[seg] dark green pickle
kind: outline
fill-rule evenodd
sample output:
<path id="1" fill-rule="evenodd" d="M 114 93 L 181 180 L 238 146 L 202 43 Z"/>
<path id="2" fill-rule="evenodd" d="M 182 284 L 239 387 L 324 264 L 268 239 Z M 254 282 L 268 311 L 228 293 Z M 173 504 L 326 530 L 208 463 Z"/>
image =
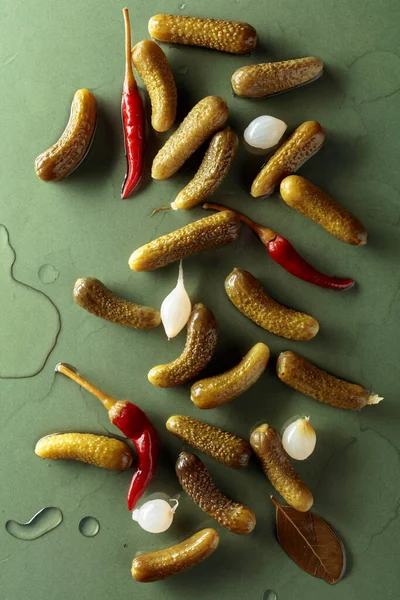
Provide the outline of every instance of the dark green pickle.
<path id="1" fill-rule="evenodd" d="M 173 387 L 182 385 L 193 379 L 204 369 L 211 359 L 215 351 L 218 340 L 218 326 L 213 313 L 202 304 L 199 303 L 194 306 L 187 325 L 187 338 L 184 350 L 180 356 L 176 360 L 171 363 L 157 366 L 151 369 L 148 375 L 149 382 L 158 387 Z"/>
<path id="2" fill-rule="evenodd" d="M 73 297 L 76 303 L 84 309 L 102 319 L 124 326 L 137 329 L 150 329 L 158 326 L 161 322 L 160 313 L 155 309 L 145 306 L 141 306 L 123 299 L 117 296 L 100 281 L 94 278 L 81 278 L 76 281 L 73 291 Z"/>

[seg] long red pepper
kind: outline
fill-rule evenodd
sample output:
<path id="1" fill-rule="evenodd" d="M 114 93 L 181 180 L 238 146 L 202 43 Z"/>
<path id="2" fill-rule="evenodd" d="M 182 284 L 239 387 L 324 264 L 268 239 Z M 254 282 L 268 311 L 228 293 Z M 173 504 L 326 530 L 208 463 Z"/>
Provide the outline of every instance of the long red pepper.
<path id="1" fill-rule="evenodd" d="M 329 276 L 318 271 L 302 258 L 289 241 L 270 229 L 256 223 L 247 217 L 236 211 L 232 211 L 259 236 L 262 242 L 266 247 L 272 259 L 290 273 L 302 280 L 320 287 L 338 290 L 345 290 L 350 288 L 355 284 L 355 280 L 337 278 Z M 206 203 L 202 207 L 206 209 L 225 210 L 231 210 L 229 207 L 211 203 Z"/>
<path id="2" fill-rule="evenodd" d="M 157 466 L 159 447 L 159 439 L 157 433 L 148 417 L 139 407 L 132 403 L 124 400 L 118 401 L 106 394 L 76 373 L 73 368 L 64 363 L 59 363 L 55 369 L 77 383 L 101 401 L 108 411 L 110 420 L 121 432 L 133 442 L 138 456 L 137 468 L 132 478 L 127 499 L 128 510 L 132 510 L 152 479 Z"/>
<path id="3" fill-rule="evenodd" d="M 123 87 L 121 111 L 122 115 L 125 146 L 125 151 L 127 163 L 127 169 L 124 182 L 122 188 L 121 197 L 126 200 L 138 184 L 142 175 L 143 161 L 144 125 L 143 106 L 137 85 L 133 74 L 131 52 L 132 52 L 131 41 L 131 32 L 129 14 L 128 8 L 124 8 L 123 12 L 125 24 L 125 77 Z"/>

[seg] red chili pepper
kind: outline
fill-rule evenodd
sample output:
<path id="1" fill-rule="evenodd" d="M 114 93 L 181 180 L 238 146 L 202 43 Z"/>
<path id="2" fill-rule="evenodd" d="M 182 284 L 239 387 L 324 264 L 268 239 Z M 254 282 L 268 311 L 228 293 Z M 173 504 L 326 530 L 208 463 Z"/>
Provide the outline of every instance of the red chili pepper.
<path id="1" fill-rule="evenodd" d="M 260 225 L 251 220 L 247 217 L 235 211 L 232 211 L 257 234 L 267 249 L 272 259 L 290 273 L 302 280 L 320 287 L 338 290 L 345 290 L 350 288 L 355 284 L 355 280 L 337 278 L 329 276 L 318 271 L 302 258 L 289 241 L 270 229 Z M 210 203 L 206 203 L 202 207 L 206 209 L 225 210 L 232 210 L 227 207 L 220 205 Z"/>
<path id="2" fill-rule="evenodd" d="M 125 151 L 127 163 L 127 170 L 122 188 L 121 197 L 126 200 L 138 184 L 142 175 L 143 159 L 144 125 L 143 106 L 137 85 L 133 74 L 131 53 L 132 49 L 131 44 L 131 33 L 129 15 L 128 9 L 124 7 L 123 12 L 125 23 L 125 76 L 123 88 L 121 111 L 122 115 L 125 146 Z"/>
<path id="3" fill-rule="evenodd" d="M 127 498 L 128 509 L 131 511 L 150 483 L 156 470 L 159 447 L 159 441 L 157 433 L 148 417 L 139 407 L 132 403 L 124 400 L 118 401 L 106 394 L 76 373 L 71 366 L 59 362 L 55 369 L 77 383 L 99 399 L 108 411 L 110 420 L 121 432 L 133 442 L 138 456 L 137 467 L 132 479 Z"/>

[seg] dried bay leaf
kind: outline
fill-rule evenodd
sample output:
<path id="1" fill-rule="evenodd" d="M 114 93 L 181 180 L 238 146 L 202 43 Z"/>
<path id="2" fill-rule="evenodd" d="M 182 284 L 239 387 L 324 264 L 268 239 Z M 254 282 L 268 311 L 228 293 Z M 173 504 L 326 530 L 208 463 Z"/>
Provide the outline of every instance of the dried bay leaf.
<path id="1" fill-rule="evenodd" d="M 340 580 L 344 574 L 346 563 L 344 547 L 341 541 L 331 527 L 323 520 L 311 512 L 300 512 L 288 506 L 281 506 L 273 496 L 270 497 L 276 508 L 276 524 L 278 540 L 281 546 L 300 568 L 314 577 L 325 579 L 329 584 L 333 584 Z"/>

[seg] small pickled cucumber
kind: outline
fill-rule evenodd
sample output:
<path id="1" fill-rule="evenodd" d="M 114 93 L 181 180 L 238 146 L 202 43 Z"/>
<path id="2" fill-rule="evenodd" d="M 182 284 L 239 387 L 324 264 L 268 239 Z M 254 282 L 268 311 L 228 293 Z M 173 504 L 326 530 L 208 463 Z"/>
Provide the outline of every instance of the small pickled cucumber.
<path id="1" fill-rule="evenodd" d="M 187 337 L 185 347 L 181 356 L 171 363 L 157 366 L 151 369 L 148 375 L 149 382 L 158 387 L 173 387 L 183 385 L 198 375 L 206 366 L 211 359 L 215 351 L 218 339 L 218 326 L 213 313 L 202 304 L 199 303 L 194 306 L 187 325 Z"/>
<path id="2" fill-rule="evenodd" d="M 128 445 L 122 441 L 114 438 L 85 433 L 72 433 L 53 434 L 43 437 L 37 443 L 35 449 L 35 453 L 42 458 L 53 459 L 70 459 L 79 461 L 107 469 L 120 471 L 130 468 L 132 461 L 132 454 Z"/>
<path id="3" fill-rule="evenodd" d="M 204 142 L 224 125 L 227 120 L 229 112 L 226 101 L 219 97 L 215 96 L 208 96 L 197 103 L 188 114 L 178 128 L 170 137 L 154 158 L 152 168 L 152 177 L 157 180 L 166 179 L 172 176 L 185 162 Z"/>
<path id="4" fill-rule="evenodd" d="M 280 191 L 282 199 L 290 206 L 312 220 L 338 239 L 346 243 L 353 245 L 364 245 L 367 241 L 367 233 L 362 223 L 332 198 L 322 190 L 303 177 L 292 175 L 287 177 L 281 182 Z"/>
<path id="5" fill-rule="evenodd" d="M 219 542 L 219 535 L 213 528 L 207 528 L 196 533 L 181 543 L 159 551 L 141 554 L 133 560 L 131 573 L 133 578 L 139 582 L 152 582 L 162 580 L 178 574 L 191 568 L 212 554 L 218 546 Z"/>
<path id="6" fill-rule="evenodd" d="M 232 468 L 242 468 L 247 466 L 251 453 L 251 449 L 249 445 L 246 441 L 232 433 L 190 417 L 181 415 L 170 416 L 166 423 L 167 430 L 182 440 L 186 443 L 210 456 L 214 459 Z"/>
<path id="7" fill-rule="evenodd" d="M 88 89 L 80 89 L 75 94 L 71 107 L 70 117 L 67 125 L 63 133 L 57 142 L 47 150 L 38 156 L 35 161 L 35 171 L 38 177 L 44 181 L 54 181 L 62 179 L 68 176 L 82 161 L 85 157 L 90 147 L 94 134 L 96 125 L 97 115 L 96 101 L 94 96 Z"/>
<path id="8" fill-rule="evenodd" d="M 372 394 L 361 386 L 338 378 L 322 370 L 300 355 L 294 352 L 287 351 L 281 353 L 278 358 L 276 368 L 278 377 L 282 382 L 296 390 L 314 399 L 338 408 L 354 410 L 360 409 L 367 405 L 378 404 L 383 398 L 375 394 Z"/>
<path id="9" fill-rule="evenodd" d="M 123 299 L 117 296 L 112 292 L 100 281 L 94 278 L 80 278 L 75 282 L 73 293 L 73 297 L 77 304 L 89 312 L 101 318 L 117 324 L 132 328 L 141 329 L 150 329 L 156 327 L 160 324 L 161 320 L 159 311 L 149 307 L 141 306 Z"/>
<path id="10" fill-rule="evenodd" d="M 220 247 L 234 241 L 239 237 L 240 229 L 240 220 L 232 211 L 224 211 L 201 219 L 156 239 L 134 251 L 130 257 L 129 262 L 130 268 L 135 271 L 151 271 L 204 250 Z"/>
<path id="11" fill-rule="evenodd" d="M 276 335 L 293 340 L 310 340 L 318 333 L 319 324 L 313 317 L 286 307 L 278 303 L 267 294 L 260 283 L 251 273 L 235 268 L 225 281 L 225 289 L 229 298 L 239 311 L 262 328 Z"/>
<path id="12" fill-rule="evenodd" d="M 318 58 L 312 57 L 301 58 L 278 62 L 272 62 L 245 66 L 238 69 L 233 73 L 231 81 L 233 90 L 238 96 L 252 98 L 259 98 L 287 91 L 315 80 L 322 73 L 323 67 L 323 63 Z"/>
<path id="13" fill-rule="evenodd" d="M 179 209 L 188 209 L 197 205 L 202 202 L 215 192 L 225 178 L 237 153 L 238 145 L 238 136 L 228 127 L 223 130 L 215 134 L 211 140 L 200 167 L 194 177 L 179 194 L 171 206 L 174 210 Z"/>
<path id="14" fill-rule="evenodd" d="M 246 506 L 228 499 L 215 485 L 204 463 L 195 455 L 183 452 L 179 455 L 175 468 L 178 479 L 184 490 L 193 501 L 196 504 L 205 512 L 222 526 L 234 533 L 241 535 L 246 535 L 252 532 L 256 524 L 256 518 L 254 512 Z"/>
<path id="15" fill-rule="evenodd" d="M 262 168 L 254 180 L 251 189 L 252 197 L 269 196 L 284 178 L 296 171 L 321 148 L 324 142 L 325 136 L 324 132 L 320 124 L 316 121 L 307 121 L 298 127 L 294 132 L 278 149 Z"/>
<path id="16" fill-rule="evenodd" d="M 156 39 L 164 42 L 206 47 L 229 53 L 240 54 L 246 54 L 252 51 L 256 45 L 257 35 L 255 29 L 247 23 L 237 21 L 219 20 L 208 18 L 200 18 L 181 15 L 157 14 L 150 19 L 148 26 L 150 35 Z"/>
<path id="17" fill-rule="evenodd" d="M 151 122 L 154 129 L 159 132 L 164 132 L 171 128 L 175 120 L 177 103 L 177 92 L 174 78 L 166 57 L 162 49 L 153 40 L 143 40 L 134 46 L 132 53 L 132 57 L 133 63 L 144 83 L 148 92 L 150 98 L 152 110 Z"/>
<path id="18" fill-rule="evenodd" d="M 191 399 L 198 408 L 205 409 L 212 409 L 228 402 L 242 394 L 254 384 L 264 372 L 270 356 L 270 351 L 267 345 L 258 342 L 247 354 L 240 363 L 228 371 L 216 376 L 207 378 L 199 381 L 194 384 L 191 389 Z"/>
<path id="19" fill-rule="evenodd" d="M 266 424 L 262 424 L 252 432 L 250 439 L 250 444 L 260 461 L 265 474 L 268 478 L 273 486 L 292 507 L 301 512 L 307 512 L 313 504 L 313 497 L 310 491 L 293 468 L 285 451 L 278 434 L 275 429 Z"/>

